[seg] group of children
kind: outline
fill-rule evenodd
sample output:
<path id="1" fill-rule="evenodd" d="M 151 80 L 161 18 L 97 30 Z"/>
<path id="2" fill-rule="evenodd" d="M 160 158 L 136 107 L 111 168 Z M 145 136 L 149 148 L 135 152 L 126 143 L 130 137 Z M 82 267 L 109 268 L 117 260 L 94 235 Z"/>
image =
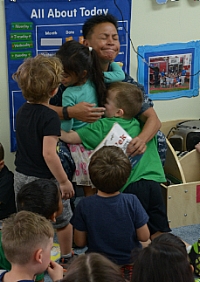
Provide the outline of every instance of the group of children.
<path id="1" fill-rule="evenodd" d="M 139 240 L 146 241 L 149 237 L 149 231 L 147 227 L 148 216 L 136 196 L 123 194 L 119 192 L 120 187 L 125 183 L 131 170 L 130 162 L 120 148 L 110 146 L 102 148 L 93 155 L 89 167 L 90 178 L 95 184 L 98 190 L 97 195 L 84 198 L 77 206 L 71 221 L 75 229 L 74 237 L 75 243 L 83 246 L 88 242 L 88 254 L 81 255 L 72 262 L 63 279 L 63 268 L 58 264 L 50 260 L 50 251 L 53 243 L 54 231 L 49 221 L 54 221 L 62 211 L 61 193 L 54 181 L 46 179 L 38 179 L 23 186 L 18 192 L 16 201 L 18 213 L 11 216 L 4 220 L 0 250 L 0 266 L 4 262 L 3 268 L 7 270 L 0 275 L 0 281 L 4 282 L 21 281 L 36 281 L 41 281 L 42 273 L 46 270 L 53 281 L 127 281 L 137 282 L 144 281 L 160 282 L 160 280 L 168 282 L 190 282 L 194 281 L 193 273 L 188 257 L 184 243 L 172 234 L 166 233 L 157 237 L 145 248 L 141 249 Z M 125 264 L 129 264 L 131 277 L 127 280 L 120 267 Z"/>
<path id="2" fill-rule="evenodd" d="M 132 281 L 137 282 L 137 275 L 133 275 L 143 267 L 140 259 L 146 252 L 142 250 L 135 261 L 132 255 L 132 250 L 142 248 L 141 243 L 153 240 L 147 249 L 151 253 L 158 248 L 156 253 L 162 250 L 155 238 L 162 233 L 170 232 L 164 204 L 162 197 L 160 183 L 165 182 L 165 177 L 161 161 L 157 149 L 157 140 L 155 136 L 145 144 L 146 149 L 137 165 L 131 167 L 130 160 L 122 150 L 116 146 L 106 146 L 95 152 L 89 160 L 91 152 L 105 137 L 116 121 L 133 138 L 141 133 L 143 124 L 134 117 L 140 112 L 143 101 L 142 91 L 135 85 L 125 82 L 121 82 L 124 78 L 124 73 L 116 63 L 111 63 L 109 72 L 102 72 L 96 51 L 75 41 L 70 41 L 63 44 L 54 57 L 48 57 L 41 55 L 25 60 L 12 77 L 18 84 L 26 101 L 19 110 L 16 117 L 16 127 L 17 149 L 15 162 L 14 187 L 18 213 L 13 215 L 4 221 L 2 232 L 2 244 L 1 253 L 5 252 L 6 257 L 12 265 L 11 271 L 5 272 L 0 276 L 0 281 L 9 282 L 16 281 L 34 281 L 35 275 L 40 274 L 47 269 L 53 281 L 63 279 L 63 270 L 59 265 L 66 266 L 73 255 L 71 251 L 73 239 L 78 247 L 88 247 L 89 254 L 76 258 L 69 268 L 65 278 L 61 281 L 76 281 L 76 268 L 87 266 L 91 263 L 90 272 L 82 273 L 82 281 L 116 281 L 125 281 L 120 272 L 125 273 L 126 266 L 129 270 L 129 274 L 133 271 Z M 57 92 L 61 82 L 66 88 L 63 94 L 62 102 L 65 110 L 63 115 L 68 115 L 67 107 L 72 106 L 84 101 L 105 107 L 105 117 L 91 124 L 87 124 L 79 120 L 67 118 L 61 124 L 57 113 L 49 107 L 49 101 Z M 70 199 L 74 194 L 73 186 L 64 168 L 57 150 L 59 137 L 68 144 L 72 155 L 77 166 L 74 181 L 85 186 L 85 195 L 94 194 L 81 200 L 72 215 Z M 53 226 L 56 230 L 61 251 L 60 265 L 50 261 L 50 253 L 54 236 Z M 108 268 L 107 278 L 92 279 L 92 268 L 99 264 Z M 10 270 L 8 266 L 0 265 L 2 269 Z M 187 267 L 188 277 L 193 274 Z M 87 273 L 91 280 L 84 278 Z M 85 183 L 82 182 L 81 170 Z M 189 282 L 189 279 L 178 281 Z M 140 281 L 148 281 L 141 277 Z M 91 188 L 90 183 L 97 189 Z M 162 256 L 156 259 L 161 261 Z M 109 84 L 106 88 L 105 83 Z"/>

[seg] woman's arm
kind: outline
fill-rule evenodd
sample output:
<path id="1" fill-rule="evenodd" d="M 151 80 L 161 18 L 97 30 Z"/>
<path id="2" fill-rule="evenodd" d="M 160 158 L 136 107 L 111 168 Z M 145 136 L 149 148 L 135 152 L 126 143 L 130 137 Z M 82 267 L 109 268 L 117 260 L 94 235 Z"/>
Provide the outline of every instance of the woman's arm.
<path id="1" fill-rule="evenodd" d="M 161 123 L 159 119 L 158 118 L 156 113 L 152 107 L 150 107 L 140 115 L 140 119 L 144 124 L 144 125 L 140 134 L 136 137 L 132 139 L 127 148 L 127 154 L 133 156 L 144 153 L 146 149 L 146 143 L 152 139 L 160 128 L 161 127 Z"/>
<path id="2" fill-rule="evenodd" d="M 81 121 L 91 123 L 96 121 L 102 117 L 103 114 L 104 116 L 105 108 L 103 107 L 95 107 L 95 104 L 91 104 L 86 102 L 80 102 L 74 106 L 64 107 L 59 106 L 49 105 L 49 109 L 50 108 L 57 112 L 58 115 L 61 120 L 64 120 L 63 112 L 67 111 L 67 114 L 65 114 L 66 118 L 68 116 L 69 119 L 74 118 Z"/>

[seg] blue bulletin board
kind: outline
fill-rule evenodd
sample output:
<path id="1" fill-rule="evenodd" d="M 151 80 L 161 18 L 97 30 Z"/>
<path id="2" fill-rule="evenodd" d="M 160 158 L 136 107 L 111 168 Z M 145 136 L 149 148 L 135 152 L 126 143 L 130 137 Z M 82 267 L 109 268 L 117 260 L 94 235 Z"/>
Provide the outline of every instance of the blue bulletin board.
<path id="1" fill-rule="evenodd" d="M 54 55 L 61 45 L 67 40 L 73 39 L 82 42 L 82 25 L 87 18 L 98 14 L 104 14 L 111 13 L 119 20 L 118 23 L 119 40 L 121 45 L 120 52 L 116 60 L 122 62 L 124 71 L 129 73 L 129 69 L 130 47 L 129 43 L 131 12 L 131 0 L 108 0 L 104 1 L 90 0 L 61 0 L 57 1 L 49 0 L 5 0 L 6 29 L 7 41 L 8 75 L 10 106 L 11 147 L 12 153 L 16 150 L 15 127 L 15 119 L 16 113 L 19 108 L 25 101 L 18 87 L 16 82 L 12 80 L 12 75 L 25 58 L 32 57 L 38 54 L 45 54 L 49 56 Z"/>

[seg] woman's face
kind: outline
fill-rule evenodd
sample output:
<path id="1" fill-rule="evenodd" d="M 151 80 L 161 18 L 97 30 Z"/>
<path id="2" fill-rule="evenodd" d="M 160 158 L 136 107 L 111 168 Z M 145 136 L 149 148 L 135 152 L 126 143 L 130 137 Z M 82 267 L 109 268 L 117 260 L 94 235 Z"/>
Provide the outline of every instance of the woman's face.
<path id="1" fill-rule="evenodd" d="M 102 23 L 98 24 L 93 28 L 93 32 L 89 38 L 84 40 L 84 44 L 87 46 L 91 46 L 97 53 L 99 58 L 102 63 L 107 63 L 111 62 L 115 59 L 119 52 L 120 48 L 119 37 L 117 31 L 115 27 L 112 23 L 106 22 L 107 23 Z"/>

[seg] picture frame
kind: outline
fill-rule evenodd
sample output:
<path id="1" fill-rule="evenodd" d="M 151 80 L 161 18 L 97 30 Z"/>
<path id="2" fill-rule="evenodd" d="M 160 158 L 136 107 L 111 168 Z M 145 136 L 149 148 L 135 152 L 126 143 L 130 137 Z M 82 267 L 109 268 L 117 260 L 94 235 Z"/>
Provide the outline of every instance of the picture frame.
<path id="1" fill-rule="evenodd" d="M 170 43 L 152 46 L 154 45 L 138 46 L 138 82 L 144 85 L 145 91 L 152 100 L 166 100 L 175 99 L 183 97 L 191 97 L 199 95 L 199 69 L 200 47 L 200 41 L 192 41 L 185 43 Z"/>

